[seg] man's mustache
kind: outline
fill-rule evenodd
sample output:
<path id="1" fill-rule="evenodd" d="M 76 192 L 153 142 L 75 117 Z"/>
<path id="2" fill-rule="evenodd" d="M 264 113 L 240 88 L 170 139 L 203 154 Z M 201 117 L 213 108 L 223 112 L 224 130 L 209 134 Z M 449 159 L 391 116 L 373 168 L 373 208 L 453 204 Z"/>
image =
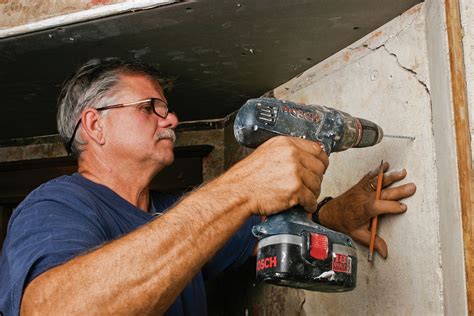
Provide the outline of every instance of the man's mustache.
<path id="1" fill-rule="evenodd" d="M 174 144 L 176 140 L 176 136 L 174 130 L 170 129 L 160 130 L 155 136 L 155 139 L 157 142 L 162 139 L 168 139 L 172 140 L 173 144 Z"/>

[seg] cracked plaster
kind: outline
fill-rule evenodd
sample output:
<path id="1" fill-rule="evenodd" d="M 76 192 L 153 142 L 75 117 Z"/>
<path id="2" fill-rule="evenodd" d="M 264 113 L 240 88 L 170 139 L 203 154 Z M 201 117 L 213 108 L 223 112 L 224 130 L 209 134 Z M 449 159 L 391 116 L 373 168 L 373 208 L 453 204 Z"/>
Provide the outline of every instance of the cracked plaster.
<path id="1" fill-rule="evenodd" d="M 410 28 L 415 28 L 419 31 L 424 30 L 423 16 L 420 14 L 424 4 L 420 4 L 413 7 L 398 17 L 339 52 L 275 89 L 275 95 L 283 99 L 288 95 L 295 93 L 302 89 L 316 83 L 329 75 L 333 75 L 337 72 L 352 64 L 357 62 L 381 47 L 385 45 L 389 45 L 389 50 L 393 40 L 406 42 L 409 41 L 417 48 L 420 44 L 425 46 L 420 49 L 421 52 L 427 46 L 423 43 L 417 42 L 417 38 L 412 38 L 411 32 L 405 32 Z M 412 68 L 418 73 L 422 74 L 420 79 L 428 85 L 428 68 L 417 70 L 420 65 L 419 58 L 412 62 L 405 63 L 405 60 L 410 58 L 411 54 L 403 54 L 403 60 L 401 63 L 407 68 Z M 413 64 L 411 67 L 407 65 Z"/>
<path id="2" fill-rule="evenodd" d="M 306 292 L 304 310 L 306 314 L 353 315 L 443 315 L 443 274 L 440 245 L 439 222 L 439 209 L 437 193 L 436 161 L 433 128 L 432 105 L 425 20 L 425 3 L 416 6 L 362 39 L 274 90 L 275 97 L 303 103 L 327 105 L 373 121 L 381 125 L 387 134 L 401 134 L 416 137 L 415 141 L 385 139 L 378 146 L 332 154 L 330 166 L 326 174 L 321 196 L 334 196 L 349 188 L 366 172 L 379 164 L 381 159 L 389 161 L 393 168 L 407 168 L 410 180 L 418 183 L 417 195 L 404 201 L 408 206 L 408 212 L 402 216 L 382 217 L 379 233 L 389 244 L 389 257 L 386 261 L 377 256 L 373 265 L 368 265 L 366 259 L 366 249 L 359 245 L 358 250 L 359 265 L 357 289 L 349 293 L 333 294 Z"/>
<path id="3" fill-rule="evenodd" d="M 430 91 L 428 86 L 426 82 L 421 78 L 420 77 L 418 73 L 412 69 L 405 66 L 401 63 L 398 57 L 395 53 L 390 52 L 385 45 L 380 46 L 384 48 L 384 49 L 389 55 L 394 57 L 396 61 L 399 66 L 415 76 L 415 77 L 418 81 L 425 89 L 429 97 L 430 94 Z"/>

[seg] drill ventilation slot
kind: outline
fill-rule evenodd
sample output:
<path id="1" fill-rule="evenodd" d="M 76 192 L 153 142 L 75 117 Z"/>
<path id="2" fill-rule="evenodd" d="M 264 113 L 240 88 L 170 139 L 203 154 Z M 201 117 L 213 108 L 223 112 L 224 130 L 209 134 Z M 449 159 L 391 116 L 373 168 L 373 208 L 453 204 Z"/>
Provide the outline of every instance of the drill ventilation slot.
<path id="1" fill-rule="evenodd" d="M 277 107 L 265 104 L 259 103 L 256 106 L 256 115 L 257 121 L 266 125 L 268 125 L 272 126 L 275 124 L 277 115 Z"/>

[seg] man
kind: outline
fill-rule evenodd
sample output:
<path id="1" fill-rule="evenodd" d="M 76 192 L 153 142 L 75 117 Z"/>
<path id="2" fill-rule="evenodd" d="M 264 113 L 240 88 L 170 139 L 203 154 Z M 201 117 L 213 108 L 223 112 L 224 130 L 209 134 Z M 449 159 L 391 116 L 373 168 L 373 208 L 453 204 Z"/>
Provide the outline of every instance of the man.
<path id="1" fill-rule="evenodd" d="M 78 156 L 78 173 L 48 182 L 31 193 L 18 207 L 12 217 L 1 261 L 0 284 L 0 310 L 5 314 L 70 314 L 206 314 L 206 304 L 203 280 L 246 259 L 252 252 L 256 243 L 249 228 L 258 221 L 256 215 L 270 215 L 300 203 L 309 213 L 316 209 L 321 183 L 328 164 L 328 157 L 317 143 L 289 137 L 276 137 L 265 143 L 227 172 L 179 200 L 169 195 L 150 193 L 147 187 L 154 176 L 173 161 L 174 129 L 178 122 L 176 115 L 168 110 L 167 102 L 156 71 L 147 65 L 109 58 L 89 61 L 65 84 L 59 98 L 58 129 L 67 147 Z M 411 183 L 383 190 L 384 201 L 375 201 L 371 185 L 376 174 L 371 172 L 345 194 L 329 202 L 320 210 L 319 219 L 323 225 L 347 233 L 364 244 L 368 244 L 367 222 L 376 214 L 405 212 L 407 206 L 397 201 L 413 194 L 416 187 Z M 407 172 L 403 170 L 386 174 L 384 187 L 404 178 Z M 376 249 L 384 258 L 388 254 L 384 240 L 377 239 Z M 161 216 L 153 216 L 154 211 L 160 214 L 168 208 Z"/>

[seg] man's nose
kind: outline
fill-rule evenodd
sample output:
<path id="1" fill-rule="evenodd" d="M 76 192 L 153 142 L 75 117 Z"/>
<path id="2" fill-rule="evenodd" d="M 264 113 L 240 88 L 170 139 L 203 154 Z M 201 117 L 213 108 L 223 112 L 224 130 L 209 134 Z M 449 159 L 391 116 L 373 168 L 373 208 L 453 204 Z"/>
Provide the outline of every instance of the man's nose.
<path id="1" fill-rule="evenodd" d="M 173 129 L 177 127 L 178 123 L 178 119 L 177 115 L 173 112 L 169 112 L 166 118 L 159 118 L 159 126 L 163 128 L 171 128 Z"/>

